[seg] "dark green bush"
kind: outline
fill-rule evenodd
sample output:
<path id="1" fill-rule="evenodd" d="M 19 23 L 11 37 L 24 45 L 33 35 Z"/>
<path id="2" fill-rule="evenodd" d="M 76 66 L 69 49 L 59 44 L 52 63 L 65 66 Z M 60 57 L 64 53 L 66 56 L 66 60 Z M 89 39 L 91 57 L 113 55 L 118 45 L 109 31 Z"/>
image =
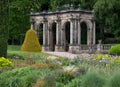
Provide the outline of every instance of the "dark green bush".
<path id="1" fill-rule="evenodd" d="M 83 87 L 103 87 L 104 83 L 105 85 L 105 80 L 101 77 L 94 73 L 87 73 L 84 77 L 83 75 L 82 82 L 83 83 L 81 83 Z"/>
<path id="2" fill-rule="evenodd" d="M 111 55 L 120 55 L 120 44 L 113 46 L 109 49 L 108 53 Z"/>
<path id="3" fill-rule="evenodd" d="M 115 76 L 114 74 L 110 80 L 110 84 L 109 87 L 120 87 L 120 72 L 116 73 Z"/>

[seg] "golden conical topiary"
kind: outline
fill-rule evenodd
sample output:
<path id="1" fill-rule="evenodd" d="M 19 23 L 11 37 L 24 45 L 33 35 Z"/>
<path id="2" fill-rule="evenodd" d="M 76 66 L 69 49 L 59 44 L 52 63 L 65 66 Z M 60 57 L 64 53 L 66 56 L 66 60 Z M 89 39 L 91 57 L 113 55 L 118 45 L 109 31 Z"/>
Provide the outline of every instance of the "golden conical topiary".
<path id="1" fill-rule="evenodd" d="M 26 35 L 23 43 L 21 49 L 22 51 L 33 52 L 40 52 L 41 51 L 41 47 L 39 42 L 38 39 L 36 32 L 32 29 L 29 29 L 26 33 Z"/>

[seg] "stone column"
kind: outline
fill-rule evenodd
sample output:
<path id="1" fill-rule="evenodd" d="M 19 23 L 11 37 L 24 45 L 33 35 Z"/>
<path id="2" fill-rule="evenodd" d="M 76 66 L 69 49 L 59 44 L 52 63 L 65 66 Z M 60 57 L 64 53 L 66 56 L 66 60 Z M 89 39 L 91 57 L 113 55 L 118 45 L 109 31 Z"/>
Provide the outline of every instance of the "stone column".
<path id="1" fill-rule="evenodd" d="M 96 25 L 94 20 L 93 22 L 93 44 L 96 44 L 96 29 L 95 25 Z"/>
<path id="2" fill-rule="evenodd" d="M 74 31 L 75 27 L 75 20 L 76 19 L 72 18 L 70 20 L 70 41 L 69 52 L 74 53 L 75 53 L 75 48 L 74 50 L 75 46 L 74 48 L 75 42 L 75 35 Z"/>
<path id="3" fill-rule="evenodd" d="M 78 37 L 77 41 L 78 39 L 77 46 L 78 44 L 77 48 L 78 48 L 77 52 L 80 53 L 81 47 L 81 29 L 80 18 L 77 19 L 78 29 L 78 35 L 77 33 Z"/>
<path id="4" fill-rule="evenodd" d="M 64 29 L 62 26 L 61 31 L 61 45 L 64 46 L 64 32 L 65 34 Z"/>
<path id="5" fill-rule="evenodd" d="M 39 24 L 36 24 L 36 31 L 38 38 L 39 40 L 40 38 L 40 34 L 39 36 L 40 32 L 39 30 L 40 26 Z"/>
<path id="6" fill-rule="evenodd" d="M 78 43 L 78 23 L 77 19 L 75 19 L 75 23 L 74 32 L 74 44 L 77 45 Z"/>
<path id="7" fill-rule="evenodd" d="M 81 30 L 80 19 L 78 19 L 78 45 L 81 45 Z"/>
<path id="8" fill-rule="evenodd" d="M 70 24 L 70 45 L 73 45 L 74 43 L 74 29 L 73 31 L 75 24 L 74 23 L 74 19 L 71 19 Z"/>
<path id="9" fill-rule="evenodd" d="M 93 37 L 93 31 L 92 33 L 93 29 L 91 28 L 90 27 L 89 34 L 89 45 L 88 43 L 89 47 L 89 52 L 91 53 L 93 49 L 92 50 L 93 39 L 92 35 Z"/>
<path id="10" fill-rule="evenodd" d="M 31 29 L 34 29 L 35 27 L 35 21 L 32 17 L 30 21 L 31 25 Z"/>
<path id="11" fill-rule="evenodd" d="M 90 26 L 88 26 L 87 31 L 87 45 L 91 45 L 92 43 L 92 28 L 91 30 Z"/>
<path id="12" fill-rule="evenodd" d="M 55 21 L 57 22 L 56 27 L 56 40 L 55 51 L 63 51 L 63 45 L 62 47 L 63 43 L 63 33 L 64 33 L 62 29 L 60 28 L 62 27 L 61 24 L 61 20 L 59 18 Z"/>
<path id="13" fill-rule="evenodd" d="M 48 42 L 49 40 L 47 39 L 50 39 L 46 36 L 48 36 L 48 21 L 45 19 L 43 22 L 43 44 L 42 51 L 48 51 L 48 47 L 46 46 L 48 46 Z"/>
<path id="14" fill-rule="evenodd" d="M 51 26 L 49 30 L 49 38 L 48 36 L 49 40 L 49 51 L 53 51 L 54 50 L 53 43 L 53 35 L 52 26 L 50 25 Z"/>
<path id="15" fill-rule="evenodd" d="M 61 35 L 60 41 L 61 39 L 60 46 L 60 51 L 65 51 L 64 44 L 65 46 L 64 42 L 65 38 L 64 36 L 65 32 L 63 28 L 63 23 L 61 26 L 60 32 L 61 30 L 60 34 L 61 32 L 60 36 Z"/>
<path id="16" fill-rule="evenodd" d="M 43 45 L 47 44 L 46 43 L 46 39 L 45 41 L 46 37 L 46 32 L 45 34 L 46 30 L 46 22 L 44 22 L 43 25 Z"/>
<path id="17" fill-rule="evenodd" d="M 56 45 L 60 45 L 60 35 L 61 25 L 61 21 L 59 20 L 57 20 L 56 29 Z"/>
<path id="18" fill-rule="evenodd" d="M 50 29 L 47 30 L 48 35 L 47 39 L 48 37 L 48 46 L 50 46 Z"/>

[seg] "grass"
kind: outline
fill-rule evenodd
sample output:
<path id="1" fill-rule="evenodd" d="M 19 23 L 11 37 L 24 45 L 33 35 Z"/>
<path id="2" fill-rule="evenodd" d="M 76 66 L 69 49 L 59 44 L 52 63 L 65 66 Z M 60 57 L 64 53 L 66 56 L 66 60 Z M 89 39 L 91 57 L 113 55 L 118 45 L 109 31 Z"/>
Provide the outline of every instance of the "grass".
<path id="1" fill-rule="evenodd" d="M 24 52 L 20 50 L 21 48 L 21 46 L 13 45 L 8 45 L 8 47 L 7 54 L 9 59 L 9 57 L 18 56 L 26 58 L 34 58 L 34 59 L 38 57 L 39 58 L 44 58 L 50 55 L 42 52 Z"/>
<path id="2" fill-rule="evenodd" d="M 8 45 L 8 51 L 20 51 L 21 47 L 20 45 Z"/>

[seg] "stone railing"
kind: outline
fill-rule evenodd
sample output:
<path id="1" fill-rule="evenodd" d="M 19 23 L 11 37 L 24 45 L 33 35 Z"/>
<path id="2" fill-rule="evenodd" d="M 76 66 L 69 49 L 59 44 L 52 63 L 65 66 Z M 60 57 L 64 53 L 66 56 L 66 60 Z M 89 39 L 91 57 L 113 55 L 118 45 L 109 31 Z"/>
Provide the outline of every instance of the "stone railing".
<path id="1" fill-rule="evenodd" d="M 90 45 L 92 46 L 86 45 L 81 45 L 80 48 L 80 53 L 84 52 L 93 53 L 97 53 L 95 52 L 102 53 L 107 53 L 110 48 L 116 44 L 97 44 L 95 45 Z"/>
<path id="2" fill-rule="evenodd" d="M 97 47 L 97 52 L 103 53 L 107 53 L 110 48 L 116 44 L 98 44 Z"/>
<path id="3" fill-rule="evenodd" d="M 80 53 L 85 52 L 92 53 L 96 52 L 97 48 L 97 45 L 82 45 L 80 46 L 81 50 L 80 48 Z"/>
<path id="4" fill-rule="evenodd" d="M 88 50 L 89 49 L 88 45 L 81 45 L 81 50 Z"/>
<path id="5" fill-rule="evenodd" d="M 114 45 L 116 44 L 102 44 L 103 48 L 102 46 L 103 50 L 108 50 Z"/>

